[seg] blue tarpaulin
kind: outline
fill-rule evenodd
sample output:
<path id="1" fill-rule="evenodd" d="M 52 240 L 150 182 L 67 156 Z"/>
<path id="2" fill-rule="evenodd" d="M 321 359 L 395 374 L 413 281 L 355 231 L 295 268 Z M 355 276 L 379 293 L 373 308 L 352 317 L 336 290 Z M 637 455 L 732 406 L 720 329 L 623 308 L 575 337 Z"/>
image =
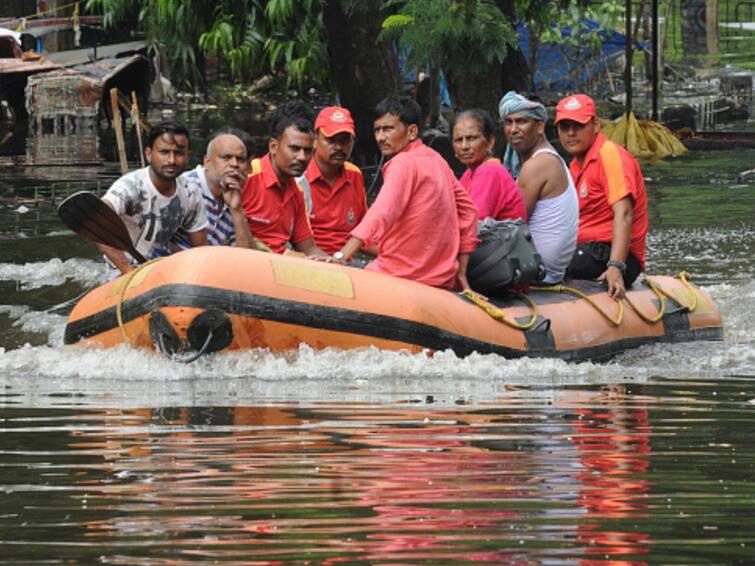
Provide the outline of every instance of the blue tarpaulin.
<path id="1" fill-rule="evenodd" d="M 615 30 L 597 32 L 602 41 L 597 53 L 593 48 L 574 49 L 568 46 L 551 43 L 542 43 L 537 47 L 534 86 L 536 92 L 572 92 L 582 89 L 587 82 L 595 76 L 604 71 L 606 66 L 625 54 L 626 35 Z M 398 50 L 399 66 L 406 84 L 414 84 L 416 77 L 416 68 L 406 66 L 407 49 Z M 530 31 L 520 20 L 516 27 L 519 38 L 518 46 L 529 63 Z M 450 107 L 451 102 L 444 75 L 441 72 L 439 97 L 442 105 Z M 582 22 L 584 34 L 598 28 L 597 22 L 586 18 Z M 562 37 L 569 37 L 572 33 L 570 27 L 562 27 L 561 31 Z M 634 41 L 635 48 L 647 49 L 647 43 Z M 600 88 L 591 90 L 600 92 Z"/>
<path id="2" fill-rule="evenodd" d="M 534 83 L 535 91 L 572 91 L 580 89 L 587 81 L 604 70 L 608 64 L 624 54 L 626 35 L 614 30 L 607 32 L 603 31 L 599 32 L 602 42 L 598 52 L 590 48 L 576 49 L 553 43 L 546 43 L 539 45 L 536 56 Z M 516 26 L 519 37 L 519 47 L 529 62 L 530 44 L 530 31 L 521 22 Z M 584 19 L 582 23 L 586 32 L 597 29 L 598 25 L 594 20 Z M 561 29 L 562 37 L 569 37 L 572 31 L 568 26 Z M 646 48 L 645 43 L 635 42 L 635 47 Z"/>

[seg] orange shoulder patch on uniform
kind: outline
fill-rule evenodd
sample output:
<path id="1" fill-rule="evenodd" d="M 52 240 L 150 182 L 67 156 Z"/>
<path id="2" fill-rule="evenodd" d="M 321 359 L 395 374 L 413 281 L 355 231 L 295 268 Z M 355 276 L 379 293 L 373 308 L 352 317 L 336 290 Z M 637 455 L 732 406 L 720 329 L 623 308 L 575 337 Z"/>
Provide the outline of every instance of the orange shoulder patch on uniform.
<path id="1" fill-rule="evenodd" d="M 353 163 L 346 161 L 344 164 L 345 169 L 352 171 L 361 173 L 361 169 Z"/>
<path id="2" fill-rule="evenodd" d="M 251 170 L 248 176 L 253 176 L 259 174 L 262 170 L 261 158 L 256 158 L 252 161 L 251 166 Z"/>
<path id="3" fill-rule="evenodd" d="M 600 157 L 605 171 L 607 184 L 607 197 L 609 205 L 613 205 L 614 203 L 630 194 L 626 182 L 623 159 L 618 147 L 613 142 L 607 141 L 602 145 L 600 152 Z"/>

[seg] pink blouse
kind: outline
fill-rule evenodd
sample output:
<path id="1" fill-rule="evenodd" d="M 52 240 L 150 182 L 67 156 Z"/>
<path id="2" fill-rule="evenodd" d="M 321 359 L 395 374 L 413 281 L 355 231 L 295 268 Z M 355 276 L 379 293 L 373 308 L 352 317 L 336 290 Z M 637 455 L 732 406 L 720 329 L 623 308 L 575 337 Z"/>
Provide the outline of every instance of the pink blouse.
<path id="1" fill-rule="evenodd" d="M 518 187 L 514 180 L 498 159 L 490 158 L 474 171 L 467 169 L 460 180 L 461 185 L 466 189 L 477 208 L 479 220 L 490 216 L 497 220 L 521 218 L 526 221 L 527 217 L 526 207 Z"/>

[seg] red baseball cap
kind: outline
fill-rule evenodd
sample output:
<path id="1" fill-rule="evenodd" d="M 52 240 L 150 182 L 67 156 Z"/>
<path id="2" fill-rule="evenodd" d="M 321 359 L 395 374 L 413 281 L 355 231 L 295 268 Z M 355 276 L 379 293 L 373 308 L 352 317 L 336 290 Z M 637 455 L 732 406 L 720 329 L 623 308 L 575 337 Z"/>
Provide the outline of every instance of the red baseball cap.
<path id="1" fill-rule="evenodd" d="M 330 106 L 322 109 L 316 119 L 314 127 L 316 132 L 320 128 L 325 136 L 330 137 L 343 132 L 349 133 L 355 137 L 355 130 L 354 121 L 349 111 L 345 108 L 338 106 Z"/>
<path id="2" fill-rule="evenodd" d="M 557 123 L 562 120 L 571 120 L 583 124 L 588 122 L 596 116 L 595 104 L 592 98 L 583 94 L 577 94 L 561 99 L 557 105 L 555 123 Z"/>

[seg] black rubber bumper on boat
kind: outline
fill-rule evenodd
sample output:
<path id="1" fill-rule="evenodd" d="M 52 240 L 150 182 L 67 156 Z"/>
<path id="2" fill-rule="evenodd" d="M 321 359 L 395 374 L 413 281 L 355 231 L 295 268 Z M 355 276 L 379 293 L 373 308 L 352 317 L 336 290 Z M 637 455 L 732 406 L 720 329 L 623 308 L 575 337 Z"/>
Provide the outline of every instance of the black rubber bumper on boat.
<path id="1" fill-rule="evenodd" d="M 723 335 L 721 328 L 690 329 L 688 321 L 675 320 L 676 324 L 666 326 L 666 334 L 662 337 L 634 337 L 596 346 L 563 351 L 555 349 L 549 326 L 538 324 L 525 335 L 529 347 L 527 351 L 497 345 L 454 333 L 416 321 L 336 307 L 331 307 L 195 285 L 177 284 L 163 286 L 128 300 L 122 306 L 122 316 L 125 323 L 162 307 L 190 307 L 208 310 L 214 309 L 228 314 L 254 318 L 398 341 L 434 350 L 452 349 L 461 358 L 475 352 L 482 354 L 495 353 L 507 358 L 527 356 L 562 358 L 568 361 L 580 361 L 606 359 L 625 349 L 655 342 L 673 342 L 697 340 L 721 340 Z M 65 329 L 64 342 L 68 344 L 117 328 L 116 307 L 112 307 L 68 324 Z"/>

